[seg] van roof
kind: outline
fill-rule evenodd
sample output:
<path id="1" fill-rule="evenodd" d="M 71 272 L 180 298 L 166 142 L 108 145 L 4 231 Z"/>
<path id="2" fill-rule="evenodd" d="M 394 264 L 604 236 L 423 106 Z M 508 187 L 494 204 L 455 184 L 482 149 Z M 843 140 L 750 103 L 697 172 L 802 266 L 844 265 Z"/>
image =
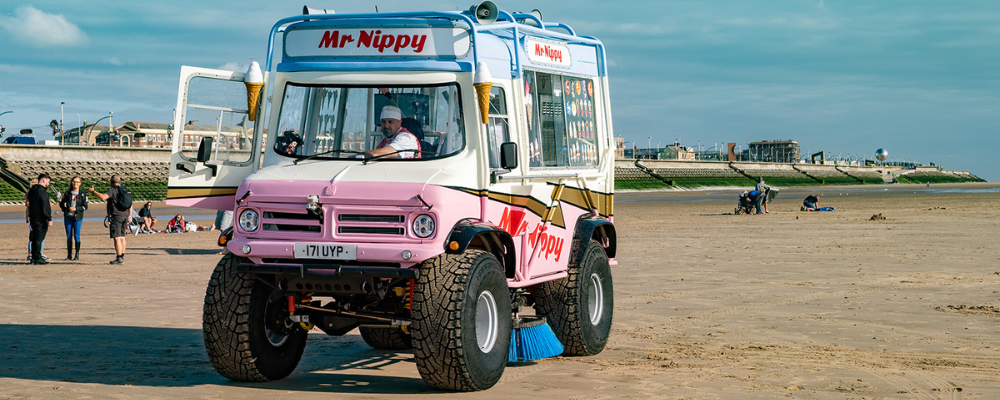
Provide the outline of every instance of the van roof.
<path id="1" fill-rule="evenodd" d="M 590 76 L 606 76 L 606 57 L 603 44 L 594 37 L 577 35 L 567 24 L 542 21 L 532 14 L 510 13 L 500 10 L 496 23 L 484 24 L 466 12 L 424 12 L 306 15 L 285 18 L 275 24 L 271 32 L 266 69 L 272 70 L 272 53 L 278 33 L 283 33 L 281 61 L 273 70 L 285 72 L 299 71 L 370 70 L 426 70 L 475 72 L 478 62 L 485 62 L 494 77 L 520 78 L 525 68 L 569 73 Z M 439 32 L 432 51 L 422 54 L 405 47 L 418 39 L 417 34 L 432 34 Z M 451 39 L 456 38 L 454 43 L 441 43 L 441 38 Z"/>

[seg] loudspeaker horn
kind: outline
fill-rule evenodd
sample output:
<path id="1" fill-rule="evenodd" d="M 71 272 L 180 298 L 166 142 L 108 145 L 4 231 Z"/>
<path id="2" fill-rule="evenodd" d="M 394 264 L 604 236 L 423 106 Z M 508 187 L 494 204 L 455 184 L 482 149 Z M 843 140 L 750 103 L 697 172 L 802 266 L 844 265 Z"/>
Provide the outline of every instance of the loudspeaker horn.
<path id="1" fill-rule="evenodd" d="M 335 14 L 335 11 L 332 9 L 324 9 L 314 8 L 307 6 L 303 6 L 303 15 L 316 15 L 331 14 Z"/>
<path id="2" fill-rule="evenodd" d="M 531 12 L 525 13 L 519 13 L 519 15 L 528 15 L 532 16 L 536 18 L 540 21 L 542 21 L 542 15 L 541 11 L 537 9 L 533 9 Z M 520 23 L 531 26 L 541 27 L 533 19 L 521 17 L 524 19 Z"/>
<path id="3" fill-rule="evenodd" d="M 473 6 L 469 9 L 468 13 L 476 18 L 477 22 L 483 25 L 491 24 L 497 20 L 498 14 L 498 7 L 491 1 L 487 0 Z"/>

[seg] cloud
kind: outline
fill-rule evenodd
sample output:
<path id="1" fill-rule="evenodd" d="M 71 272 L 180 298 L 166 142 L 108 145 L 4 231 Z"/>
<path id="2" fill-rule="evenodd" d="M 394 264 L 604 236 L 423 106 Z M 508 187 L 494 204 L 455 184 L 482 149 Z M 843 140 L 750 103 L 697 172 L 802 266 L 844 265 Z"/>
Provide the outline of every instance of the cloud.
<path id="1" fill-rule="evenodd" d="M 14 42 L 36 47 L 71 46 L 86 43 L 90 38 L 76 25 L 70 22 L 62 15 L 48 14 L 29 5 L 20 7 L 16 10 L 14 16 L 0 16 L 0 27 L 8 33 Z"/>

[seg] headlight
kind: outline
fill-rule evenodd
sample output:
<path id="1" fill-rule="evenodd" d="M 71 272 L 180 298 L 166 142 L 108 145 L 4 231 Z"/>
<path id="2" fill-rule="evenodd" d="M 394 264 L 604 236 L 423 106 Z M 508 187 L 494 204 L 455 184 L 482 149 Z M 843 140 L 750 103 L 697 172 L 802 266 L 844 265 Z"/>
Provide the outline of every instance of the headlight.
<path id="1" fill-rule="evenodd" d="M 252 232 L 257 230 L 259 221 L 258 215 L 255 211 L 251 210 L 244 210 L 240 216 L 239 220 L 239 224 L 244 231 L 248 232 Z"/>
<path id="2" fill-rule="evenodd" d="M 425 214 L 422 214 L 415 218 L 412 225 L 413 231 L 415 235 L 421 238 L 426 238 L 431 236 L 434 232 L 435 226 L 433 218 L 429 215 Z"/>

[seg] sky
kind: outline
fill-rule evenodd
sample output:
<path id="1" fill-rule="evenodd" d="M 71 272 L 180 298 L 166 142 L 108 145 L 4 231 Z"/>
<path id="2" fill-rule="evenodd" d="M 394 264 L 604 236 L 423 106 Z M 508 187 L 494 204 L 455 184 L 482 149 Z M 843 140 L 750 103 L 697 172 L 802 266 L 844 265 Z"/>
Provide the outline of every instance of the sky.
<path id="1" fill-rule="evenodd" d="M 892 160 L 936 164 L 948 169 L 969 171 L 989 181 L 1000 181 L 1000 166 L 993 155 L 1000 147 L 1000 1 L 885 0 L 876 2 L 815 0 L 719 1 L 635 1 L 611 3 L 603 1 L 550 2 L 500 1 L 497 6 L 506 11 L 541 10 L 546 21 L 567 23 L 580 34 L 598 37 L 607 47 L 615 135 L 642 148 L 679 142 L 685 146 L 706 149 L 728 142 L 743 144 L 763 140 L 797 140 L 804 154 L 826 151 L 828 158 L 873 158 L 876 150 L 884 147 Z M 419 1 L 292 2 L 249 0 L 238 3 L 210 0 L 161 2 L 94 0 L 73 3 L 64 0 L 9 0 L 0 5 L 0 113 L 0 124 L 10 133 L 26 127 L 46 133 L 49 121 L 60 118 L 60 102 L 66 102 L 63 120 L 67 130 L 76 127 L 79 120 L 94 121 L 113 112 L 112 122 L 170 122 L 176 102 L 180 65 L 245 71 L 251 61 L 265 61 L 268 31 L 276 20 L 301 13 L 301 5 L 334 9 L 339 13 L 406 11 L 467 9 L 473 2 Z"/>

